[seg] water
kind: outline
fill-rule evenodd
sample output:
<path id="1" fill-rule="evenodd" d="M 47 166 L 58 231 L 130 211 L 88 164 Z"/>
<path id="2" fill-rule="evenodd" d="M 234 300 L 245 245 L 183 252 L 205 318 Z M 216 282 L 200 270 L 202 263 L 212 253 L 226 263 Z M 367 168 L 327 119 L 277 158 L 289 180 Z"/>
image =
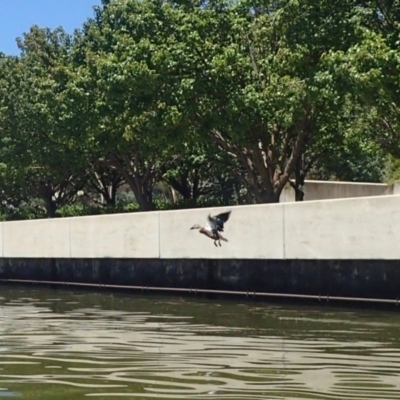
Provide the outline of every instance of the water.
<path id="1" fill-rule="evenodd" d="M 223 399 L 227 400 L 258 399 L 353 399 L 400 399 L 400 320 L 397 312 L 280 305 L 264 303 L 243 303 L 239 301 L 203 300 L 174 297 L 164 297 L 38 289 L 0 286 L 0 398 L 42 399 L 80 399 L 86 397 L 100 399 L 128 398 L 133 399 Z"/>

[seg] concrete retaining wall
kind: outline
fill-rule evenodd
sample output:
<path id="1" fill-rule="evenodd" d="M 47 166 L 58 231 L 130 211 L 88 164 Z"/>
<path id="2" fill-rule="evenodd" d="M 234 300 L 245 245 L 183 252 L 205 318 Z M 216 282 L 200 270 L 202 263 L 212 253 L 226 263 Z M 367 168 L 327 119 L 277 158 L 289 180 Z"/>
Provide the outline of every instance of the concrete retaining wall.
<path id="1" fill-rule="evenodd" d="M 395 302 L 400 296 L 400 270 L 398 261 L 388 260 L 384 261 L 378 260 L 361 261 L 357 260 L 249 260 L 175 259 L 70 259 L 2 258 L 0 262 L 0 281 L 21 280 L 25 281 L 29 280 L 59 283 L 61 287 L 67 284 L 83 283 L 93 285 L 96 290 L 101 291 L 104 285 L 117 285 L 133 287 L 144 293 L 151 293 L 152 289 L 159 288 L 161 293 L 172 292 L 172 288 L 189 289 L 194 296 L 199 290 L 241 291 L 241 302 L 249 296 L 253 298 L 254 292 L 324 296 L 344 296 L 352 298 L 385 298 Z"/>
<path id="2" fill-rule="evenodd" d="M 155 213 L 139 213 L 97 216 L 69 218 L 70 230 L 70 258 L 159 258 L 159 216 L 156 211 Z M 57 225 L 57 219 L 53 222 Z"/>
<path id="3" fill-rule="evenodd" d="M 84 258 L 153 259 L 268 259 L 273 260 L 296 259 L 373 260 L 400 260 L 400 195 L 332 200 L 235 207 L 142 213 L 12 222 L 2 222 L 0 232 L 2 258 L 67 258 L 80 259 Z M 196 231 L 189 229 L 193 224 L 205 224 L 208 213 L 217 213 L 228 209 L 232 210 L 231 218 L 226 225 L 224 234 L 229 243 L 222 242 L 222 248 L 214 246 L 213 241 Z"/>
<path id="4" fill-rule="evenodd" d="M 348 182 L 336 181 L 327 181 L 305 180 L 304 189 L 304 201 L 349 198 L 359 197 L 376 196 L 387 194 L 399 194 L 394 191 L 399 190 L 399 184 L 391 186 L 381 183 Z M 280 197 L 280 202 L 295 202 L 295 193 L 293 188 L 287 183 Z"/>
<path id="5" fill-rule="evenodd" d="M 216 209 L 204 209 L 177 211 L 168 211 L 160 212 L 160 258 L 181 258 L 244 259 L 284 259 L 284 229 L 283 225 L 284 217 L 284 208 L 281 204 L 267 205 L 244 206 Z M 188 229 L 195 224 L 205 224 L 209 213 L 213 214 L 229 210 L 232 210 L 231 218 L 226 224 L 223 234 L 230 242 L 221 242 L 223 247 L 215 247 L 213 241 L 197 231 Z"/>

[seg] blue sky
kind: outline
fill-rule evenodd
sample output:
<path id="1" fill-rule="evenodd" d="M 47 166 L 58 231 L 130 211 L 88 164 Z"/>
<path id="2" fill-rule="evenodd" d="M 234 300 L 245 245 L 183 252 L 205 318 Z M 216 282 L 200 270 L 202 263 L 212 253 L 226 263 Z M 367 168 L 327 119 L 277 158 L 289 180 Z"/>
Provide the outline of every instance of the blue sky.
<path id="1" fill-rule="evenodd" d="M 15 55 L 19 54 L 15 39 L 22 36 L 23 32 L 28 32 L 31 26 L 36 24 L 40 27 L 47 27 L 53 29 L 61 25 L 68 33 L 73 33 L 74 28 L 80 28 L 87 18 L 94 15 L 92 7 L 95 5 L 101 5 L 101 0 L 0 0 L 0 51 L 9 55 Z"/>

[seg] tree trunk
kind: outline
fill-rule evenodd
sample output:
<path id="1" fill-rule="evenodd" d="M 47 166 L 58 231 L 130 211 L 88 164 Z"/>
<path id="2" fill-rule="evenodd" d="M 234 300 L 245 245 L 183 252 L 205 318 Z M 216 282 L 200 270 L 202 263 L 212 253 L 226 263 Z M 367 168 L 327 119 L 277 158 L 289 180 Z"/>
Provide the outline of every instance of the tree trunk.
<path id="1" fill-rule="evenodd" d="M 297 161 L 296 163 L 295 172 L 295 182 L 289 181 L 290 185 L 294 189 L 295 193 L 295 201 L 304 201 L 304 193 L 303 189 L 305 182 L 305 173 L 303 169 L 303 164 L 301 156 Z"/>
<path id="2" fill-rule="evenodd" d="M 177 192 L 171 185 L 170 188 L 173 202 L 176 203 L 178 199 Z"/>
<path id="3" fill-rule="evenodd" d="M 259 190 L 256 192 L 254 192 L 255 196 L 257 200 L 257 203 L 279 203 L 280 196 L 281 192 L 281 190 L 275 190 L 271 192 L 266 190 Z"/>
<path id="4" fill-rule="evenodd" d="M 53 200 L 54 192 L 49 183 L 44 181 L 42 181 L 37 188 L 37 193 L 42 200 L 43 200 L 46 212 L 47 217 L 49 218 L 53 218 L 56 216 L 57 206 L 56 202 L 57 201 Z"/>
<path id="5" fill-rule="evenodd" d="M 266 171 L 261 171 L 259 169 L 253 169 L 246 179 L 248 188 L 250 188 L 251 192 L 255 199 L 256 203 L 278 203 L 279 201 L 280 194 L 282 190 L 278 185 L 273 186 L 273 183 L 269 175 L 264 173 Z M 264 175 L 260 178 L 259 176 L 260 172 Z"/>
<path id="6" fill-rule="evenodd" d="M 111 185 L 105 187 L 104 190 L 101 190 L 101 195 L 106 206 L 109 206 L 114 207 L 116 204 L 116 198 L 117 184 L 116 186 L 113 182 Z"/>
<path id="7" fill-rule="evenodd" d="M 88 181 L 88 187 L 96 193 L 100 195 L 100 201 L 94 200 L 104 206 L 110 206 L 114 207 L 116 203 L 116 194 L 118 189 L 123 183 L 123 179 L 120 173 L 109 165 L 105 163 L 98 162 L 93 164 L 93 169 L 90 173 Z M 87 197 L 92 198 L 90 195 Z"/>
<path id="8" fill-rule="evenodd" d="M 102 159 L 98 161 L 102 163 L 102 164 L 116 169 L 120 173 L 124 180 L 129 186 L 133 193 L 139 205 L 139 211 L 151 211 L 153 208 L 153 200 L 152 193 L 154 176 L 149 169 L 145 174 L 134 173 L 130 173 L 126 166 L 124 165 L 123 161 L 119 160 L 117 157 L 113 156 L 111 160 L 106 160 Z"/>
<path id="9" fill-rule="evenodd" d="M 134 195 L 139 205 L 139 211 L 151 211 L 153 207 L 152 191 L 152 187 L 149 188 L 149 182 L 143 182 L 141 177 L 137 176 L 133 177 L 125 170 L 123 172 L 123 176 L 125 180 L 128 184 Z"/>
<path id="10" fill-rule="evenodd" d="M 116 196 L 118 188 L 119 185 L 115 184 L 115 182 L 113 182 L 110 188 L 110 194 L 109 205 L 113 207 L 115 207 L 116 203 Z"/>
<path id="11" fill-rule="evenodd" d="M 151 193 L 146 193 L 146 191 L 142 192 L 142 191 L 135 190 L 131 188 L 133 191 L 136 199 L 139 205 L 139 210 L 142 211 L 151 211 L 153 208 L 152 200 L 152 196 Z"/>
<path id="12" fill-rule="evenodd" d="M 164 179 L 165 182 L 169 185 L 177 192 L 186 200 L 190 200 L 192 197 L 192 189 L 189 182 L 187 177 L 186 174 L 182 174 L 179 178 L 180 179 L 170 178 Z"/>
<path id="13" fill-rule="evenodd" d="M 56 216 L 57 207 L 56 202 L 52 199 L 52 195 L 50 198 L 46 198 L 44 199 L 46 211 L 46 214 L 48 218 L 55 218 Z"/>
<path id="14" fill-rule="evenodd" d="M 299 188 L 298 187 L 295 191 L 295 201 L 303 201 L 304 199 L 304 194 L 303 190 L 302 190 Z"/>

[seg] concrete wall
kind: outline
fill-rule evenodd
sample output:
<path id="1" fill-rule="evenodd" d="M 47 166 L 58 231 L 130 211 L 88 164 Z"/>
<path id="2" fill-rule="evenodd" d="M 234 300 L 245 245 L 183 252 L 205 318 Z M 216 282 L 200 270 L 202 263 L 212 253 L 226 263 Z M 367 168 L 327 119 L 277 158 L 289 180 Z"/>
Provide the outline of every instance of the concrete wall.
<path id="1" fill-rule="evenodd" d="M 347 199 L 294 203 L 285 205 L 285 236 L 284 240 L 285 248 L 285 259 L 389 259 L 400 260 L 400 196 L 380 196 L 354 199 Z"/>
<path id="2" fill-rule="evenodd" d="M 399 185 L 391 187 L 385 184 L 375 183 L 341 182 L 343 181 L 327 181 L 305 180 L 305 184 L 303 189 L 305 194 L 304 201 L 315 200 L 337 199 L 342 198 L 364 197 L 369 196 L 377 196 L 387 194 L 400 194 Z M 282 192 L 280 199 L 280 202 L 295 202 L 295 193 L 293 188 L 288 183 Z M 398 193 L 394 192 L 398 190 Z"/>
<path id="3" fill-rule="evenodd" d="M 49 219 L 45 220 L 14 221 L 2 223 L 2 257 L 32 257 L 43 258 L 59 257 L 61 258 L 70 257 L 70 221 L 64 219 L 52 220 Z"/>
<path id="4" fill-rule="evenodd" d="M 389 193 L 387 194 L 395 194 L 399 195 L 400 193 L 400 181 L 395 181 L 389 188 Z"/>
<path id="5" fill-rule="evenodd" d="M 159 217 L 157 212 L 153 213 L 138 213 L 111 215 L 69 218 L 70 228 L 70 257 L 75 258 L 159 258 Z"/>
<path id="6" fill-rule="evenodd" d="M 400 260 L 400 195 L 392 195 L 334 200 L 233 207 L 227 208 L 202 209 L 83 217 L 47 220 L 8 222 L 1 223 L 1 257 L 6 258 L 85 258 L 206 259 L 309 259 Z M 207 214 L 220 212 L 232 209 L 231 219 L 227 222 L 224 235 L 230 242 L 222 242 L 222 248 L 215 247 L 212 240 L 189 228 L 194 224 L 206 223 Z"/>
<path id="7" fill-rule="evenodd" d="M 283 216 L 284 208 L 280 204 L 244 206 L 216 209 L 204 209 L 177 211 L 168 211 L 160 212 L 160 258 L 212 258 L 249 259 L 253 258 L 260 259 L 282 259 L 284 255 L 283 237 L 284 238 Z M 195 224 L 204 225 L 207 221 L 207 215 L 225 211 L 232 209 L 231 219 L 226 224 L 223 234 L 229 242 L 221 242 L 222 247 L 215 247 L 212 240 L 196 230 L 188 229 Z"/>

